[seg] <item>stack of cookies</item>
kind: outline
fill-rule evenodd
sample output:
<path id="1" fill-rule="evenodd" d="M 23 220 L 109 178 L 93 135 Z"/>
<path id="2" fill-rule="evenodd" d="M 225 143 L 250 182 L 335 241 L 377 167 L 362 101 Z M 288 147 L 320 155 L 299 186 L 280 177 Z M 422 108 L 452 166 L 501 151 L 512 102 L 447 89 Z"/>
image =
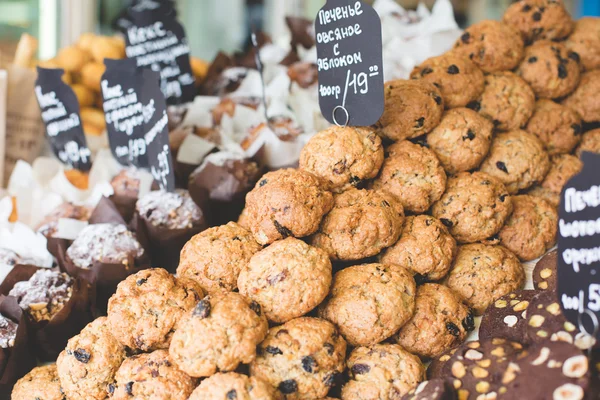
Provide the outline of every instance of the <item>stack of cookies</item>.
<path id="1" fill-rule="evenodd" d="M 104 399 L 324 399 L 330 396 L 351 399 L 583 399 L 586 393 L 597 397 L 598 374 L 583 351 L 592 350 L 596 341 L 563 318 L 556 294 L 556 252 L 540 260 L 533 275 L 535 290 L 522 290 L 527 279 L 522 263 L 539 258 L 555 245 L 561 187 L 583 167 L 578 157 L 582 151 L 600 151 L 600 92 L 600 19 L 572 20 L 559 0 L 521 0 L 507 9 L 503 22 L 485 21 L 468 28 L 449 53 L 426 60 L 412 72 L 412 79 L 388 82 L 385 86 L 386 111 L 374 127 L 332 127 L 315 135 L 303 149 L 298 169 L 283 169 L 265 174 L 248 195 L 240 220 L 205 230 L 184 244 L 175 277 L 162 269 L 142 270 L 120 283 L 108 306 L 108 316 L 97 319 L 71 339 L 55 365 L 36 369 L 16 385 L 12 399 L 31 398 Z M 479 340 L 464 342 L 482 315 Z"/>

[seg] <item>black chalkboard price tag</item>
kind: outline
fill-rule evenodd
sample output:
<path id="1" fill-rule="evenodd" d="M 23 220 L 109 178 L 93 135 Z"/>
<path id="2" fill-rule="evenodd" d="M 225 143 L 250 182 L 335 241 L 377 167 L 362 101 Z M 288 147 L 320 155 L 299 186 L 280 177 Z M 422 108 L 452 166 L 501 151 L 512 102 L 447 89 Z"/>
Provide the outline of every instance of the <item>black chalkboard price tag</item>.
<path id="1" fill-rule="evenodd" d="M 371 6 L 358 0 L 328 0 L 325 6 L 318 12 L 315 23 L 320 108 L 323 115 L 331 123 L 343 126 L 368 126 L 377 122 L 384 111 L 384 86 L 382 52 L 382 40 L 381 21 L 378 14 Z"/>
<path id="2" fill-rule="evenodd" d="M 149 68 L 160 73 L 161 81 L 161 88 L 169 105 L 177 105 L 193 101 L 196 94 L 195 82 L 190 63 L 190 51 L 188 42 L 183 26 L 176 20 L 176 13 L 172 2 L 166 1 L 145 0 L 136 3 L 129 8 L 127 19 L 129 23 L 126 28 L 126 54 L 128 58 L 135 58 L 138 67 Z"/>
<path id="3" fill-rule="evenodd" d="M 595 334 L 597 340 L 600 340 L 598 321 L 600 317 L 600 177 L 598 173 L 600 169 L 600 154 L 582 153 L 583 170 L 566 183 L 561 195 L 561 203 L 559 207 L 558 246 L 558 297 L 564 313 L 567 319 L 576 326 L 591 335 Z"/>
<path id="4" fill-rule="evenodd" d="M 59 69 L 48 69 L 37 67 L 38 77 L 35 84 L 35 92 L 42 114 L 43 121 L 46 126 L 46 134 L 55 155 L 64 163 L 71 167 L 85 172 L 91 169 L 91 152 L 88 146 L 81 123 L 79 103 L 72 89 L 61 80 L 65 70 Z"/>

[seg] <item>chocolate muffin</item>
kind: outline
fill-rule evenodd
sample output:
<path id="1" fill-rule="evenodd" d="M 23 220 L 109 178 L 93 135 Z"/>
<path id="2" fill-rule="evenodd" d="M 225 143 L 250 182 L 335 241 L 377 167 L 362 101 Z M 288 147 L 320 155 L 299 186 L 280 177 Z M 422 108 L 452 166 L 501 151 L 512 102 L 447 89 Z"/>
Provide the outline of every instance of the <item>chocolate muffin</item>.
<path id="1" fill-rule="evenodd" d="M 192 199 L 188 191 L 180 189 L 174 192 L 152 191 L 137 201 L 136 210 L 142 219 L 153 226 L 175 230 L 176 229 L 182 229 L 193 228 L 205 225 L 204 215 L 202 211 Z"/>
<path id="2" fill-rule="evenodd" d="M 10 319 L 0 314 L 0 348 L 6 349 L 13 347 L 15 342 L 18 324 L 14 322 Z"/>
<path id="3" fill-rule="evenodd" d="M 90 217 L 92 211 L 88 206 L 76 205 L 72 203 L 66 202 L 57 207 L 46 216 L 38 226 L 37 231 L 48 238 L 53 237 L 57 232 L 59 221 L 62 218 L 79 220 L 80 221 L 87 221 Z"/>

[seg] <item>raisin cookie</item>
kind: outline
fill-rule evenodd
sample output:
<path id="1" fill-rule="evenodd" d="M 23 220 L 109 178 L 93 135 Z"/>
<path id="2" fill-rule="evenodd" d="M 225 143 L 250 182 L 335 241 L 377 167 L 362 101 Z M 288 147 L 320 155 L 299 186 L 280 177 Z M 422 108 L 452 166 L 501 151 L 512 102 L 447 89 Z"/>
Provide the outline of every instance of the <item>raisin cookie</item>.
<path id="1" fill-rule="evenodd" d="M 407 80 L 394 80 L 385 83 L 385 106 L 383 114 L 376 126 L 380 134 L 390 140 L 397 141 L 418 137 L 429 132 L 438 124 L 444 109 L 444 103 L 440 90 L 430 83 Z"/>
<path id="2" fill-rule="evenodd" d="M 489 305 L 499 298 L 522 287 L 525 280 L 525 275 L 523 267 L 516 256 L 505 247 L 481 244 L 470 244 L 459 247 L 457 256 L 446 280 L 445 284 L 461 296 L 467 305 L 471 307 L 476 315 L 482 315 Z"/>
<path id="3" fill-rule="evenodd" d="M 581 81 L 579 85 L 572 94 L 563 101 L 562 104 L 578 112 L 582 117 L 585 122 L 595 122 L 600 121 L 600 70 L 594 70 L 582 74 Z"/>
<path id="4" fill-rule="evenodd" d="M 335 192 L 341 192 L 349 188 L 358 186 L 365 180 L 374 178 L 378 173 L 384 159 L 384 152 L 381 139 L 371 128 L 353 127 L 340 127 L 334 126 L 318 133 L 309 140 L 302 150 L 299 163 L 301 169 L 308 171 L 321 178 L 327 183 L 329 189 Z"/>
<path id="5" fill-rule="evenodd" d="M 406 394 L 425 379 L 425 368 L 421 360 L 398 345 L 392 344 L 377 344 L 372 346 L 355 348 L 349 356 L 347 362 L 350 378 L 349 382 L 343 387 L 341 397 L 345 400 L 382 399 L 395 399 Z"/>
<path id="6" fill-rule="evenodd" d="M 430 148 L 437 156 L 445 171 L 450 174 L 473 170 L 479 166 L 488 153 L 492 142 L 493 126 L 492 122 L 475 111 L 467 108 L 454 108 L 445 113 L 440 123 L 427 137 L 427 142 Z"/>
<path id="7" fill-rule="evenodd" d="M 555 292 L 557 287 L 557 250 L 553 250 L 547 254 L 537 262 L 532 273 L 532 277 L 534 288 L 541 290 L 546 290 Z"/>
<path id="8" fill-rule="evenodd" d="M 551 166 L 549 171 L 546 176 L 540 184 L 533 187 L 529 190 L 528 194 L 545 199 L 553 206 L 558 207 L 560 200 L 560 195 L 563 187 L 568 180 L 580 172 L 583 167 L 583 163 L 578 157 L 568 154 L 561 154 L 551 157 L 550 162 Z"/>
<path id="9" fill-rule="evenodd" d="M 235 292 L 212 294 L 199 301 L 195 308 L 183 318 L 178 328 L 175 332 L 169 348 L 170 359 L 182 370 L 192 377 L 207 377 L 218 371 L 225 372 L 233 371 L 241 363 L 248 363 L 255 359 L 256 351 L 256 345 L 264 339 L 268 329 L 268 322 L 258 303 L 249 300 Z"/>
<path id="10" fill-rule="evenodd" d="M 241 268 L 249 262 L 250 258 L 262 248 L 256 241 L 251 232 L 234 222 L 229 222 L 228 224 L 208 229 L 192 237 L 183 247 L 177 272 L 178 276 L 189 278 L 197 282 L 206 292 L 211 293 L 219 291 L 234 291 L 237 287 L 237 281 Z"/>
<path id="11" fill-rule="evenodd" d="M 188 400 L 231 400 L 235 399 L 244 400 L 275 400 L 281 398 L 271 386 L 265 382 L 257 378 L 232 372 L 228 373 L 218 373 L 202 381 L 200 385 L 194 390 Z"/>
<path id="12" fill-rule="evenodd" d="M 259 181 L 255 187 L 246 197 L 246 206 L 251 229 L 258 243 L 265 245 L 289 236 L 300 237 L 308 236 L 317 230 L 322 218 L 333 207 L 333 196 L 325 187 L 320 178 L 306 171 L 290 169 L 283 169 L 265 174 Z"/>
<path id="13" fill-rule="evenodd" d="M 332 324 L 321 319 L 304 317 L 289 321 L 285 324 L 271 328 L 267 336 L 258 349 L 259 354 L 250 366 L 250 375 L 268 383 L 275 388 L 288 399 L 316 399 L 325 397 L 330 389 L 336 385 L 345 367 L 346 343 Z"/>
<path id="14" fill-rule="evenodd" d="M 440 220 L 447 227 L 454 238 L 460 243 L 470 243 L 484 240 L 498 233 L 513 209 L 512 200 L 503 184 L 495 178 L 482 172 L 463 172 L 449 178 L 446 191 L 440 200 L 432 206 L 432 215 Z"/>
<path id="15" fill-rule="evenodd" d="M 440 198 L 446 187 L 446 175 L 435 154 L 429 148 L 407 141 L 403 141 L 391 145 L 387 150 L 389 155 L 384 162 L 380 175 L 373 183 L 373 188 L 391 193 L 399 199 L 405 210 L 417 213 L 422 213 L 429 209 L 432 203 Z"/>
<path id="16" fill-rule="evenodd" d="M 447 382 L 452 384 L 457 391 L 459 399 L 496 399 L 501 392 L 502 382 L 502 375 L 509 365 L 510 361 L 520 354 L 523 349 L 523 345 L 500 338 L 493 338 L 469 342 L 462 345 L 452 356 L 445 366 L 445 377 Z"/>
<path id="17" fill-rule="evenodd" d="M 463 34 L 457 41 L 454 46 L 454 52 L 473 61 L 480 69 L 487 73 L 514 69 L 519 63 L 523 57 L 524 48 L 524 44 L 519 32 L 507 25 L 497 21 L 491 20 L 485 20 L 470 26 L 465 30 Z"/>
<path id="18" fill-rule="evenodd" d="M 133 349 L 148 351 L 168 348 L 176 325 L 184 314 L 193 309 L 198 301 L 203 297 L 203 293 L 199 286 L 189 281 L 180 281 L 163 269 L 147 269 L 130 276 L 119 284 L 116 292 L 110 299 L 108 303 L 108 323 L 113 334 L 123 345 Z"/>
<path id="19" fill-rule="evenodd" d="M 501 399 L 557 399 L 582 400 L 589 385 L 590 379 L 590 371 L 588 359 L 584 353 L 569 343 L 545 342 L 527 349 L 524 355 L 509 365 L 502 377 Z"/>
<path id="20" fill-rule="evenodd" d="M 550 204 L 541 198 L 529 195 L 513 196 L 513 212 L 499 233 L 500 243 L 518 256 L 521 261 L 530 261 L 538 258 L 545 254 L 547 250 L 553 247 L 556 242 L 556 237 L 558 222 L 558 214 L 555 208 Z"/>
<path id="21" fill-rule="evenodd" d="M 383 249 L 392 245 L 399 239 L 404 221 L 403 207 L 396 197 L 383 191 L 351 189 L 334 197 L 334 207 L 324 218 L 318 231 L 311 239 L 311 244 L 323 250 L 334 260 L 358 260 L 376 255 Z"/>
<path id="22" fill-rule="evenodd" d="M 449 270 L 457 250 L 456 241 L 449 233 L 447 228 L 436 218 L 426 215 L 408 216 L 405 221 L 401 237 L 393 246 L 385 250 L 380 258 L 381 263 L 399 265 L 405 268 L 414 274 L 417 281 L 435 281 L 443 278 Z"/>
<path id="23" fill-rule="evenodd" d="M 57 372 L 57 368 L 55 363 L 35 368 L 22 378 L 18 380 L 13 389 L 11 395 L 11 400 L 29 400 L 33 399 L 40 400 L 65 400 L 66 398 L 61 387 Z"/>
<path id="24" fill-rule="evenodd" d="M 157 350 L 151 353 L 136 355 L 126 359 L 116 373 L 116 382 L 111 399 L 120 400 L 133 399 L 133 400 L 156 399 L 187 400 L 194 389 L 196 383 L 194 379 L 187 375 L 169 361 L 169 353 L 165 350 Z"/>
<path id="25" fill-rule="evenodd" d="M 600 129 L 595 129 L 587 132 L 583 134 L 582 139 L 580 144 L 576 150 L 576 154 L 580 157 L 582 152 L 590 152 L 600 154 Z"/>
<path id="26" fill-rule="evenodd" d="M 565 43 L 568 49 L 577 53 L 580 57 L 580 63 L 584 70 L 588 71 L 600 68 L 600 19 L 593 17 L 583 17 L 576 21 L 573 33 L 568 38 Z"/>
<path id="27" fill-rule="evenodd" d="M 61 386 L 68 399 L 80 400 L 87 400 L 92 399 L 103 400 L 109 395 L 111 386 L 114 382 L 115 374 L 126 356 L 125 349 L 113 335 L 105 317 L 101 317 L 87 325 L 80 333 L 69 340 L 65 349 L 59 355 L 56 364 Z"/>
<path id="28" fill-rule="evenodd" d="M 511 26 L 520 32 L 526 43 L 531 43 L 537 40 L 545 39 L 554 40 L 561 40 L 566 38 L 573 31 L 574 23 L 572 18 L 561 1 L 551 0 L 521 0 L 508 7 L 503 16 L 503 22 Z"/>
<path id="29" fill-rule="evenodd" d="M 573 344 L 582 350 L 587 350 L 592 348 L 596 343 L 595 338 L 579 330 L 575 325 L 568 321 L 562 312 L 559 302 L 555 293 L 548 291 L 541 292 L 532 299 L 527 314 L 527 334 L 530 341 L 536 343 L 547 341 L 561 341 Z"/>
<path id="30" fill-rule="evenodd" d="M 510 194 L 516 194 L 521 190 L 526 189 L 543 180 L 550 168 L 550 159 L 541 141 L 536 137 L 522 130 L 515 130 L 498 134 L 494 139 L 487 157 L 480 166 L 480 170 L 496 178 L 502 182 Z"/>
<path id="31" fill-rule="evenodd" d="M 484 312 L 479 329 L 479 339 L 503 338 L 512 341 L 528 345 L 529 341 L 527 334 L 527 311 L 531 301 L 540 292 L 535 290 L 519 290 L 501 297 L 488 307 L 488 309 Z"/>
<path id="32" fill-rule="evenodd" d="M 574 91 L 579 83 L 580 75 L 579 56 L 575 53 L 567 49 L 565 45 L 547 40 L 541 40 L 526 48 L 524 58 L 522 62 L 519 66 L 517 72 L 532 88 L 538 98 L 546 98 L 551 99 L 563 97 Z"/>
<path id="33" fill-rule="evenodd" d="M 473 316 L 467 306 L 464 305 L 460 297 L 450 289 L 443 285 L 428 283 L 417 288 L 415 312 L 411 319 L 402 327 L 395 338 L 398 344 L 410 352 L 424 358 L 436 357 L 448 350 L 462 343 L 469 332 L 475 328 Z"/>
<path id="34" fill-rule="evenodd" d="M 578 113 L 565 106 L 559 104 L 547 99 L 540 99 L 535 106 L 534 112 L 526 127 L 527 132 L 538 137 L 542 142 L 550 155 L 569 153 L 575 148 L 581 139 L 582 130 L 582 120 Z"/>
<path id="35" fill-rule="evenodd" d="M 422 382 L 415 388 L 409 391 L 409 393 L 403 396 L 401 400 L 455 400 L 457 395 L 453 387 L 441 379 L 435 379 Z"/>
<path id="36" fill-rule="evenodd" d="M 334 323 L 340 330 L 345 339 L 353 346 L 366 346 L 376 344 L 396 333 L 413 315 L 415 307 L 416 284 L 411 274 L 402 267 L 379 264 L 365 264 L 347 268 L 336 273 L 329 297 L 325 301 L 319 309 L 320 316 Z"/>
<path id="37" fill-rule="evenodd" d="M 496 128 L 503 131 L 522 128 L 527 122 L 533 113 L 535 102 L 535 94 L 529 85 L 521 78 L 515 74 L 509 71 L 503 71 L 486 75 L 485 80 L 485 89 L 479 101 L 479 112 L 484 116 L 492 120 Z"/>
<path id="38" fill-rule="evenodd" d="M 437 87 L 441 93 L 446 108 L 463 107 L 475 100 L 480 96 L 484 88 L 484 77 L 482 72 L 474 63 L 463 57 L 448 53 L 440 56 L 429 58 L 411 71 L 411 79 L 425 81 L 431 83 Z"/>
<path id="39" fill-rule="evenodd" d="M 272 244 L 252 257 L 247 265 L 243 266 L 238 281 L 240 293 L 260 304 L 265 315 L 270 321 L 281 323 L 306 314 L 321 303 L 328 293 L 332 278 L 332 267 L 327 253 L 321 249 L 313 247 L 296 238 L 288 238 Z"/>

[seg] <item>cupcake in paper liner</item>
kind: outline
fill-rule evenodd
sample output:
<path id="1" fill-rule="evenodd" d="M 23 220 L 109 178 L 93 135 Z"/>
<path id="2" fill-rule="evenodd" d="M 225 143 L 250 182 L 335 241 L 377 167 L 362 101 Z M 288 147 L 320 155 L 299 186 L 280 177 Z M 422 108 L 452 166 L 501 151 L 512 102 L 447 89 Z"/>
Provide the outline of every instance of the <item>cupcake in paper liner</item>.
<path id="1" fill-rule="evenodd" d="M 241 154 L 222 151 L 208 155 L 203 162 L 190 176 L 188 188 L 191 197 L 196 203 L 202 205 L 208 198 L 208 208 L 210 212 L 206 214 L 210 226 L 214 226 L 237 220 L 244 206 L 246 194 L 253 188 L 263 172 L 257 163 Z"/>
<path id="2" fill-rule="evenodd" d="M 76 236 L 74 240 L 60 239 L 49 239 L 55 241 L 54 245 L 57 249 L 57 260 L 61 271 L 68 273 L 72 277 L 79 278 L 91 285 L 94 289 L 92 296 L 92 307 L 94 312 L 104 312 L 109 298 L 115 291 L 118 284 L 128 276 L 150 266 L 150 262 L 146 252 L 134 233 L 130 231 L 113 203 L 108 198 L 103 198 L 94 210 L 89 220 L 89 225 L 85 226 Z"/>
<path id="3" fill-rule="evenodd" d="M 201 127 L 190 126 L 179 128 L 169 134 L 170 140 L 170 145 L 174 160 L 174 168 L 176 183 L 177 187 L 187 188 L 189 178 L 191 174 L 202 162 L 207 155 L 216 150 L 220 142 L 220 136 L 217 129 Z"/>
<path id="4" fill-rule="evenodd" d="M 90 296 L 94 289 L 80 278 L 74 278 L 56 269 L 41 268 L 29 265 L 16 265 L 0 286 L 0 294 L 15 298 L 26 316 L 30 326 L 30 340 L 38 358 L 45 361 L 54 360 L 64 348 L 69 338 L 77 334 L 86 324 L 92 320 Z"/>
<path id="5" fill-rule="evenodd" d="M 36 366 L 36 359 L 33 353 L 30 345 L 29 336 L 30 329 L 25 314 L 20 307 L 16 299 L 11 297 L 0 296 L 0 398 L 10 398 L 10 393 L 15 382 L 26 374 Z"/>
<path id="6" fill-rule="evenodd" d="M 206 213 L 193 200 L 187 190 L 179 189 L 174 192 L 154 191 L 148 193 L 138 200 L 132 224 L 138 239 L 150 258 L 152 266 L 164 268 L 171 272 L 175 271 L 179 262 L 180 251 L 185 243 L 193 236 L 207 228 Z"/>
<path id="7" fill-rule="evenodd" d="M 109 198 L 114 204 L 125 222 L 129 223 L 133 217 L 135 210 L 135 204 L 141 195 L 142 197 L 151 190 L 159 189 L 151 174 L 144 170 L 133 167 L 129 167 L 121 170 L 111 181 L 111 185 L 113 189 L 113 193 Z"/>

